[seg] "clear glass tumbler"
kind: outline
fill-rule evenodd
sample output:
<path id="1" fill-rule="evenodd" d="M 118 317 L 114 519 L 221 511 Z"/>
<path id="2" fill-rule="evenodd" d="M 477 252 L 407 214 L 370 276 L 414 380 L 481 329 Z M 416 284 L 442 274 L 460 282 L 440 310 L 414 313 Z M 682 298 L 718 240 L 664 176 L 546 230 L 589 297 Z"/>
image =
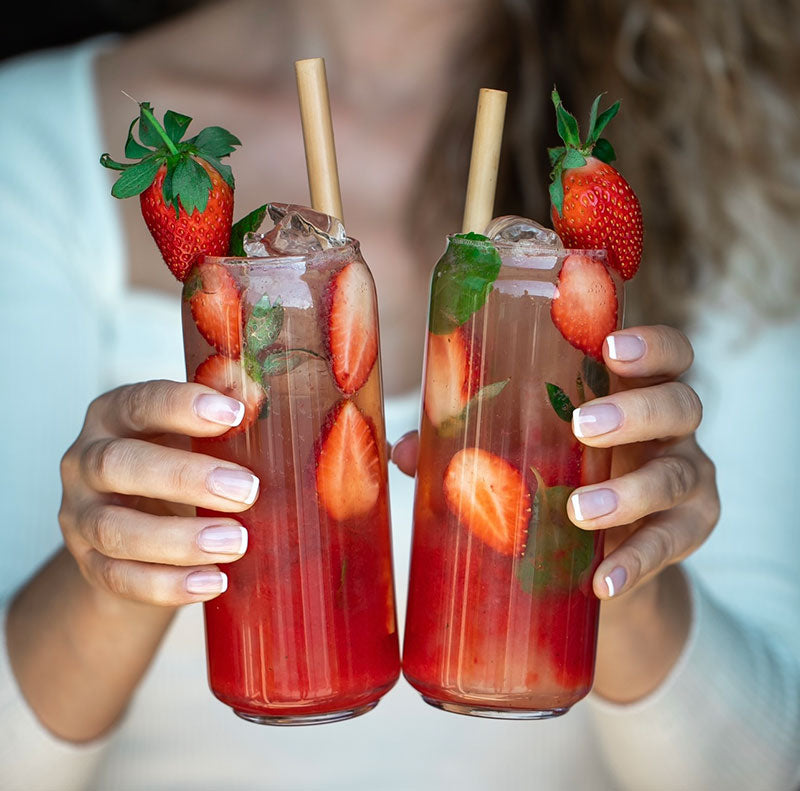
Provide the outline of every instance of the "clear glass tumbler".
<path id="1" fill-rule="evenodd" d="M 204 258 L 184 285 L 183 322 L 187 376 L 243 401 L 247 407 L 242 423 L 219 438 L 192 440 L 193 450 L 246 466 L 260 478 L 260 494 L 250 509 L 236 516 L 249 531 L 249 546 L 243 558 L 224 567 L 230 581 L 226 592 L 205 604 L 209 682 L 213 693 L 244 719 L 263 724 L 300 725 L 342 720 L 369 711 L 396 681 L 399 671 L 387 483 L 387 468 L 376 300 L 372 278 L 354 239 L 343 246 L 309 254 L 253 258 Z"/>
<path id="2" fill-rule="evenodd" d="M 573 408 L 591 397 L 607 394 L 611 383 L 596 339 L 620 326 L 622 283 L 605 264 L 605 252 L 549 249 L 527 241 L 503 242 L 472 234 L 453 236 L 433 272 L 425 367 L 410 576 L 403 659 L 404 675 L 430 705 L 458 713 L 497 718 L 534 719 L 559 715 L 588 693 L 593 682 L 599 603 L 592 590 L 592 575 L 602 556 L 602 533 L 581 530 L 570 522 L 566 510 L 568 497 L 575 487 L 607 479 L 610 469 L 610 452 L 583 447 L 573 436 L 570 423 Z"/>

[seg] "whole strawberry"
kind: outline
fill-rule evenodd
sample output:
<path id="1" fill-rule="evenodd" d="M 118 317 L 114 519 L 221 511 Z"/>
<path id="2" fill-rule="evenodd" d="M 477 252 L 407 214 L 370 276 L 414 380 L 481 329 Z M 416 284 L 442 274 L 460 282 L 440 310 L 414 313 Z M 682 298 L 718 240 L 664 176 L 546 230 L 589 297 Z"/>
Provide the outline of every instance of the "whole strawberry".
<path id="1" fill-rule="evenodd" d="M 597 96 L 591 108 L 589 131 L 585 142 L 581 143 L 577 120 L 563 106 L 555 88 L 551 96 L 556 109 L 558 133 L 565 145 L 549 151 L 552 168 L 550 190 L 553 226 L 567 247 L 606 250 L 609 264 L 626 280 L 634 276 L 639 267 L 642 251 L 643 226 L 640 204 L 629 184 L 610 163 L 617 158 L 611 144 L 599 135 L 619 110 L 619 101 L 597 116 L 601 96 Z"/>
<path id="2" fill-rule="evenodd" d="M 163 126 L 155 119 L 150 103 L 141 102 L 139 116 L 131 122 L 124 154 L 135 162 L 120 163 L 103 154 L 100 161 L 103 166 L 122 172 L 112 189 L 112 195 L 121 199 L 139 194 L 142 214 L 167 266 L 179 281 L 184 281 L 198 257 L 204 254 L 222 256 L 228 253 L 232 226 L 234 181 L 231 168 L 219 161 L 229 155 L 241 141 L 221 127 L 208 127 L 192 138 L 182 140 L 192 118 L 170 111 L 165 112 Z M 138 121 L 138 141 L 132 132 Z"/>

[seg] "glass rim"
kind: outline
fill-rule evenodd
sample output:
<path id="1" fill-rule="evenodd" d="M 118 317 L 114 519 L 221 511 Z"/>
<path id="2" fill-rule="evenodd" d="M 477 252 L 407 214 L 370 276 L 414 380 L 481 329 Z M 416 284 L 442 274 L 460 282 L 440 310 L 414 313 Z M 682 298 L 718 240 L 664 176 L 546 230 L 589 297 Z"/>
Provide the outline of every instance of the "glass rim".
<path id="1" fill-rule="evenodd" d="M 237 256 L 231 255 L 217 256 L 205 254 L 196 259 L 198 263 L 207 261 L 229 267 L 237 267 L 262 265 L 267 266 L 294 265 L 311 261 L 321 258 L 334 258 L 338 256 L 353 253 L 360 257 L 360 243 L 356 238 L 346 237 L 346 242 L 339 246 L 323 250 L 311 251 L 306 253 L 276 254 L 265 256 Z"/>
<path id="2" fill-rule="evenodd" d="M 472 247 L 483 247 L 488 244 L 498 250 L 509 251 L 517 250 L 532 254 L 539 254 L 543 256 L 556 256 L 576 254 L 581 254 L 596 258 L 608 259 L 607 249 L 601 248 L 571 248 L 567 247 L 553 248 L 545 246 L 533 240 L 523 240 L 515 241 L 484 239 L 466 239 L 460 234 L 447 234 L 447 242 Z"/>

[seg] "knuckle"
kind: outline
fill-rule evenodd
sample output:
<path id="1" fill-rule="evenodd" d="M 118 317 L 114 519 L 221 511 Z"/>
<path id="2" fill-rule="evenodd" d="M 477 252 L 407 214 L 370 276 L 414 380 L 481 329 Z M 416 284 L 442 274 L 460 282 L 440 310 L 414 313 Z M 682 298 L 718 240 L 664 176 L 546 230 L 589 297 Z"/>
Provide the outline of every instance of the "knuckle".
<path id="1" fill-rule="evenodd" d="M 199 477 L 195 468 L 191 462 L 181 462 L 169 465 L 167 476 L 168 484 L 171 491 L 184 493 L 196 492 L 198 488 L 198 483 Z"/>
<path id="2" fill-rule="evenodd" d="M 703 409 L 702 403 L 696 392 L 689 386 L 682 382 L 674 382 L 669 384 L 678 414 L 687 422 L 689 431 L 695 431 L 700 424 L 702 419 Z"/>
<path id="3" fill-rule="evenodd" d="M 124 566 L 121 562 L 103 555 L 98 555 L 95 560 L 97 575 L 102 585 L 109 591 L 122 595 L 126 595 L 128 590 L 127 577 Z"/>
<path id="4" fill-rule="evenodd" d="M 125 387 L 123 399 L 123 408 L 127 415 L 127 420 L 134 432 L 144 432 L 150 421 L 150 417 L 158 401 L 154 397 L 153 390 L 149 383 L 139 383 Z"/>
<path id="5" fill-rule="evenodd" d="M 674 456 L 665 456 L 660 459 L 660 463 L 663 475 L 664 495 L 665 502 L 672 505 L 683 501 L 694 488 L 696 484 L 697 475 L 694 467 L 682 458 Z"/>
<path id="6" fill-rule="evenodd" d="M 111 487 L 117 476 L 126 454 L 125 445 L 120 439 L 96 441 L 88 448 L 83 458 L 86 473 L 88 478 L 96 480 L 103 487 Z"/>
<path id="7" fill-rule="evenodd" d="M 118 558 L 123 556 L 126 542 L 119 513 L 116 509 L 110 506 L 101 506 L 93 510 L 89 518 L 87 527 L 91 543 L 99 551 L 108 556 Z"/>

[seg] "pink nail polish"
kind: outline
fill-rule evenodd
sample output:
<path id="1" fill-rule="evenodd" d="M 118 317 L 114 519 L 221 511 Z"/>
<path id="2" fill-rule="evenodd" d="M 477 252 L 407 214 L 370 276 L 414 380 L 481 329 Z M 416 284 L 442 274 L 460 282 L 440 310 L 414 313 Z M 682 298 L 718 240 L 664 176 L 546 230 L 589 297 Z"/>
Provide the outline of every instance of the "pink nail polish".
<path id="1" fill-rule="evenodd" d="M 613 490 L 605 488 L 591 490 L 574 493 L 570 498 L 576 518 L 580 521 L 593 519 L 610 514 L 618 507 L 618 499 L 616 494 Z"/>
<path id="2" fill-rule="evenodd" d="M 617 361 L 628 362 L 638 360 L 644 355 L 646 348 L 644 340 L 637 335 L 627 334 L 614 334 L 607 337 L 608 354 L 610 358 Z"/>
<path id="3" fill-rule="evenodd" d="M 604 578 L 607 588 L 609 597 L 613 597 L 619 594 L 625 585 L 627 578 L 627 572 L 623 567 L 617 566 L 607 575 Z"/>
<path id="4" fill-rule="evenodd" d="M 620 427 L 622 423 L 622 413 L 618 407 L 611 403 L 603 403 L 576 408 L 573 413 L 573 431 L 576 437 L 593 437 L 608 433 Z"/>
<path id="5" fill-rule="evenodd" d="M 209 473 L 207 484 L 209 491 L 221 497 L 249 505 L 253 503 L 258 495 L 259 479 L 245 471 L 219 467 Z"/>
<path id="6" fill-rule="evenodd" d="M 185 583 L 187 592 L 195 594 L 223 593 L 227 590 L 228 582 L 227 575 L 222 572 L 216 571 L 198 571 L 190 573 L 186 578 Z"/>
<path id="7" fill-rule="evenodd" d="M 201 394 L 194 400 L 194 411 L 200 417 L 211 422 L 227 426 L 238 426 L 243 417 L 245 410 L 244 404 L 237 400 L 219 394 Z"/>
<path id="8" fill-rule="evenodd" d="M 221 525 L 219 526 L 210 526 L 204 529 L 198 534 L 197 541 L 198 545 L 203 551 L 214 554 L 224 554 L 239 555 L 245 552 L 248 540 L 248 534 L 246 529 L 239 525 Z"/>

